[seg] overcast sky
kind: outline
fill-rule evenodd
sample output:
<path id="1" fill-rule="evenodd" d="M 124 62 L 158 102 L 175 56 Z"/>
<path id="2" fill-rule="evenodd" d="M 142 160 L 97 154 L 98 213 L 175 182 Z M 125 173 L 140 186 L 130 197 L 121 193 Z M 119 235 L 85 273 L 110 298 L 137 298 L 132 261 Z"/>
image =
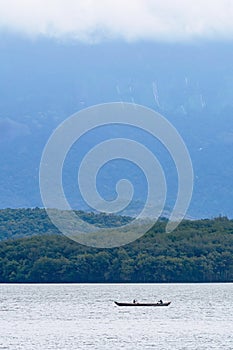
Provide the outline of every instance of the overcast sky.
<path id="1" fill-rule="evenodd" d="M 0 30 L 9 30 L 31 36 L 41 35 L 59 38 L 70 37 L 82 41 L 99 41 L 106 39 L 121 38 L 125 40 L 131 40 L 149 39 L 165 41 L 188 40 L 199 38 L 219 40 L 226 39 L 233 40 L 233 0 L 0 0 Z"/>

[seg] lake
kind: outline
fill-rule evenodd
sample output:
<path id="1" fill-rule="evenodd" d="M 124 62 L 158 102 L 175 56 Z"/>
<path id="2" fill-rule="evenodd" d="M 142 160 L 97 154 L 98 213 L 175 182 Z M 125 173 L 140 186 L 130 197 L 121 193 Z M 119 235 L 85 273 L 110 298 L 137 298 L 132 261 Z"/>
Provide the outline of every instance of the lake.
<path id="1" fill-rule="evenodd" d="M 0 349 L 25 350 L 39 350 L 60 349 L 65 350 L 84 349 L 113 350 L 117 349 L 138 350 L 146 349 L 167 350 L 184 350 L 191 349 L 202 350 L 219 349 L 233 350 L 233 284 L 90 284 L 41 284 L 33 285 L 7 284 L 0 286 Z M 151 307 L 129 308 L 116 306 L 113 301 L 131 301 L 135 298 L 139 301 L 146 301 L 153 302 L 160 299 L 173 302 L 167 307 Z"/>

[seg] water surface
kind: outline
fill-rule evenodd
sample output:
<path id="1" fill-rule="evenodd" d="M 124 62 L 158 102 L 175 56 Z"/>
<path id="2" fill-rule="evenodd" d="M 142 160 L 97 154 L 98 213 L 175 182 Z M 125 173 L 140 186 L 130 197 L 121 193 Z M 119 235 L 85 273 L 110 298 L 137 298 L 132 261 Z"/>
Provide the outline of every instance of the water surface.
<path id="1" fill-rule="evenodd" d="M 68 350 L 80 349 L 115 350 L 123 349 L 132 350 L 152 349 L 161 350 L 188 350 L 233 349 L 233 311 L 233 284 L 114 284 L 110 285 L 102 284 L 59 284 L 11 285 L 0 285 L 0 349 L 25 350 L 57 349 Z M 165 301 L 173 301 L 169 307 L 156 308 L 151 307 L 143 308 L 137 308 L 117 307 L 112 301 L 131 301 L 135 298 L 139 301 L 156 301 L 162 298 Z"/>

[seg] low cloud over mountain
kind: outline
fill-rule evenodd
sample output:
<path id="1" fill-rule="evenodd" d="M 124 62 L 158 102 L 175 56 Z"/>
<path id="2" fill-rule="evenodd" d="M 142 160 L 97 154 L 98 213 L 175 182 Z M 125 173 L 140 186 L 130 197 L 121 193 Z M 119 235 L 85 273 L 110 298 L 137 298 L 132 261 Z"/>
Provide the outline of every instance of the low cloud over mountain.
<path id="1" fill-rule="evenodd" d="M 101 0 L 97 1 L 93 0 L 84 1 L 76 0 L 65 1 L 61 0 L 36 0 L 32 1 L 26 0 L 0 1 L 0 25 L 1 29 L 22 33 L 28 36 L 45 36 L 61 38 L 67 37 L 81 41 L 93 42 L 105 39 L 120 38 L 131 41 L 143 39 L 149 39 L 163 41 L 177 41 L 203 38 L 208 39 L 231 39 L 233 34 L 233 2 L 229 0 L 175 0 L 130 0 L 126 1 L 120 0 Z"/>

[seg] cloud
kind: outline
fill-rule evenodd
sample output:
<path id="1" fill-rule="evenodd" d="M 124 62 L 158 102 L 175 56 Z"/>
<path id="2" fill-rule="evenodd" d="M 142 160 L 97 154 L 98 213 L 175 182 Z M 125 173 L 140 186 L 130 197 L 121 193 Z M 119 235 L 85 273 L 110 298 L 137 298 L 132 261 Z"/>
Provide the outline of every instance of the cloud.
<path id="1" fill-rule="evenodd" d="M 129 41 L 148 39 L 163 41 L 191 40 L 197 38 L 216 39 L 226 39 L 231 40 L 233 36 L 233 0 L 227 0 L 122 0 L 4 0 L 0 0 L 0 29 L 22 33 L 28 36 L 45 36 L 57 38 L 68 38 L 91 42 L 117 38 Z"/>

